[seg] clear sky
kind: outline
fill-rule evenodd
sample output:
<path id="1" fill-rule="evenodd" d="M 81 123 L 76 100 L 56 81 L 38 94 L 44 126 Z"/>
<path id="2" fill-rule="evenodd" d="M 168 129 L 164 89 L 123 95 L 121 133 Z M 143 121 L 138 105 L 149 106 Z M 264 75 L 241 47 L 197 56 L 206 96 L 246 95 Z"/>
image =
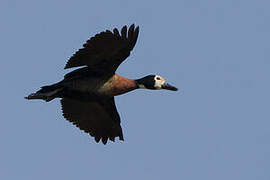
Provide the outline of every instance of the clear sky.
<path id="1" fill-rule="evenodd" d="M 179 1 L 135 0 L 121 0 L 105 1 L 83 0 L 74 1 L 68 0 L 0 0 L 0 69 L 1 95 L 0 108 L 1 114 L 0 137 L 0 179 L 10 180 L 87 179 L 103 180 L 108 179 L 149 179 L 162 180 L 166 179 L 203 180 L 270 180 L 270 174 L 270 60 L 270 2 L 266 0 L 183 0 Z M 26 101 L 23 97 L 37 90 L 41 86 L 59 81 L 69 71 L 62 69 L 70 56 L 90 37 L 101 31 L 132 24 L 140 25 L 140 34 L 136 45 L 131 55 L 120 67 L 117 72 L 121 75 L 131 78 L 139 78 L 149 74 L 158 74 L 166 78 L 168 82 L 180 88 L 179 92 L 139 90 L 117 97 L 116 102 L 122 121 L 122 125 L 125 141 L 110 142 L 105 146 L 94 142 L 93 138 L 79 130 L 62 117 L 59 99 L 47 103 L 40 101 Z"/>

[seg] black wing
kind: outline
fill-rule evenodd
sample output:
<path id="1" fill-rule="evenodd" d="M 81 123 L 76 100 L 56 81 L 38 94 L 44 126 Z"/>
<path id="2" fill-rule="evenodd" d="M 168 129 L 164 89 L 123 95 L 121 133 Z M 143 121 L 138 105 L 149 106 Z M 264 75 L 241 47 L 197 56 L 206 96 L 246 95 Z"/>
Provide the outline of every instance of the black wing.
<path id="1" fill-rule="evenodd" d="M 98 101 L 79 101 L 74 99 L 64 98 L 61 100 L 63 115 L 64 117 L 82 130 L 94 137 L 95 137 L 96 142 L 99 142 L 101 138 L 103 143 L 106 144 L 108 139 L 114 142 L 115 137 L 119 137 L 120 140 L 124 140 L 123 137 L 122 129 L 120 125 L 120 117 L 118 113 L 115 105 L 114 98 L 106 99 Z"/>
<path id="2" fill-rule="evenodd" d="M 121 35 L 116 28 L 112 32 L 108 30 L 100 33 L 89 39 L 83 46 L 83 48 L 78 51 L 70 58 L 65 67 L 65 69 L 69 68 L 82 66 L 86 65 L 92 71 L 101 71 L 108 74 L 113 74 L 121 63 L 130 55 L 130 51 L 133 49 L 136 43 L 139 32 L 139 28 L 138 25 L 135 29 L 134 24 L 132 24 L 127 32 L 127 26 L 124 26 L 121 30 Z"/>

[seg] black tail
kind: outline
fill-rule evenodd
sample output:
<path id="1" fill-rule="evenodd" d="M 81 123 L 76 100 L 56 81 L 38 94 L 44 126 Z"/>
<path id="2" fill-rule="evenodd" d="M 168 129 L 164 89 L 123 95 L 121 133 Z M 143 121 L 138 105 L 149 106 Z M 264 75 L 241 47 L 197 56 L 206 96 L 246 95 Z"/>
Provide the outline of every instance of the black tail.
<path id="1" fill-rule="evenodd" d="M 47 102 L 52 100 L 57 97 L 59 97 L 60 94 L 63 89 L 63 87 L 58 83 L 55 84 L 41 87 L 41 89 L 35 93 L 33 93 L 29 95 L 24 99 L 41 99 L 46 101 Z"/>

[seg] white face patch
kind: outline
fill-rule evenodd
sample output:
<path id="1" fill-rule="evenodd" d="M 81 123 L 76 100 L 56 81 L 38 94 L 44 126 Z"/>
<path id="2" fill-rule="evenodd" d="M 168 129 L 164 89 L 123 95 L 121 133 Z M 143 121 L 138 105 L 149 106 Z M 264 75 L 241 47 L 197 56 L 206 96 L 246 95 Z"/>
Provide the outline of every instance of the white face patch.
<path id="1" fill-rule="evenodd" d="M 162 89 L 162 85 L 166 83 L 166 80 L 160 76 L 158 75 L 157 75 L 154 77 L 155 83 L 154 87 L 157 89 Z"/>

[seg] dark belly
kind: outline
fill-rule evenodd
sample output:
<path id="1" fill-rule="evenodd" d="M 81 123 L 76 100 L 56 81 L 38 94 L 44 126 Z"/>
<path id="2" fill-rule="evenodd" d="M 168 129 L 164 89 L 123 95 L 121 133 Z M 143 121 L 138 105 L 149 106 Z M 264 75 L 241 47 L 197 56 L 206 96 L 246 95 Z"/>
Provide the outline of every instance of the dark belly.
<path id="1" fill-rule="evenodd" d="M 67 98 L 76 99 L 82 101 L 90 101 L 102 99 L 111 98 L 108 96 L 106 96 L 94 93 L 87 92 L 75 90 L 69 89 L 65 89 L 62 94 L 61 97 L 62 98 Z"/>
<path id="2" fill-rule="evenodd" d="M 87 100 L 85 101 L 98 99 L 102 98 L 106 98 L 105 94 L 101 94 L 100 95 L 99 90 L 102 85 L 102 81 L 96 78 L 90 78 L 92 77 L 88 78 L 84 78 L 76 79 L 65 81 L 65 79 L 62 83 L 63 88 L 64 86 L 63 92 L 61 96 L 62 98 L 65 97 L 82 100 Z"/>

